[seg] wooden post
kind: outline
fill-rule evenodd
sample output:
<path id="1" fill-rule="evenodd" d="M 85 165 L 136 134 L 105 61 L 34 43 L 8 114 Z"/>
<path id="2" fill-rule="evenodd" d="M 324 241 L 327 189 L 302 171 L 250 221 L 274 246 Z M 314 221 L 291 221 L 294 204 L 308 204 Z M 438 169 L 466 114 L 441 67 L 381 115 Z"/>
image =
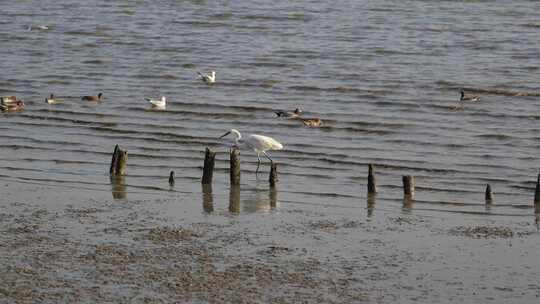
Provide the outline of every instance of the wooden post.
<path id="1" fill-rule="evenodd" d="M 270 187 L 275 187 L 276 184 L 278 180 L 277 166 L 278 165 L 274 162 L 271 163 L 271 168 L 269 176 L 269 179 Z"/>
<path id="2" fill-rule="evenodd" d="M 110 171 L 110 175 L 125 175 L 128 157 L 128 153 L 127 151 L 122 149 L 117 145 L 116 144 L 113 154 L 111 162 Z"/>
<path id="3" fill-rule="evenodd" d="M 404 190 L 404 196 L 409 199 L 414 200 L 415 190 L 415 178 L 414 176 L 406 175 L 408 176 L 403 176 L 402 178 Z"/>
<path id="4" fill-rule="evenodd" d="M 373 173 L 373 166 L 374 165 L 370 164 L 368 166 L 368 195 L 377 193 L 376 179 Z"/>
<path id="5" fill-rule="evenodd" d="M 230 181 L 231 185 L 240 185 L 240 156 L 240 152 L 238 148 L 233 148 L 230 153 Z"/>
<path id="6" fill-rule="evenodd" d="M 203 172 L 202 180 L 202 184 L 210 184 L 212 183 L 213 175 L 215 160 L 215 152 L 210 149 L 207 147 L 206 149 L 205 156 Z"/>
<path id="7" fill-rule="evenodd" d="M 490 184 L 487 184 L 485 192 L 485 203 L 487 204 L 491 204 L 493 201 L 493 196 Z"/>
<path id="8" fill-rule="evenodd" d="M 173 187 L 175 183 L 175 175 L 174 171 L 171 171 L 169 177 L 169 183 L 170 187 Z"/>
<path id="9" fill-rule="evenodd" d="M 535 191 L 535 195 L 534 204 L 536 205 L 540 205 L 540 175 L 539 173 L 537 180 L 536 188 Z"/>

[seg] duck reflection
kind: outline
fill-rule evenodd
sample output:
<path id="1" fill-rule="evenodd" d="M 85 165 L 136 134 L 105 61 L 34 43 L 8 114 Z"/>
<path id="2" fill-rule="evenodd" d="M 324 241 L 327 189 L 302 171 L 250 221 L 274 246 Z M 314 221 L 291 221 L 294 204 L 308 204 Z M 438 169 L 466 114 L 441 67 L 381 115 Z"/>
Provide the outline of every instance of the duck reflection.
<path id="1" fill-rule="evenodd" d="M 125 176 L 110 176 L 111 190 L 113 199 L 126 199 L 127 195 L 125 180 Z"/>

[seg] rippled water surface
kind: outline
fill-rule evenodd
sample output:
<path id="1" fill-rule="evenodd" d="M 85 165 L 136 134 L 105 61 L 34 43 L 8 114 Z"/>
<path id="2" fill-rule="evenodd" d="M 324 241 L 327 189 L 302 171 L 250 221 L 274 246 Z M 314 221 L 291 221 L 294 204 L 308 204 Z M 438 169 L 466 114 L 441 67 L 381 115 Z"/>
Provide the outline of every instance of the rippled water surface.
<path id="1" fill-rule="evenodd" d="M 540 98 L 534 95 L 540 92 L 540 12 L 535 2 L 436 1 L 224 1 L 2 1 L 0 22 L 1 58 L 0 95 L 16 95 L 28 104 L 23 112 L 0 114 L 0 176 L 5 181 L 54 185 L 62 189 L 92 189 L 103 192 L 112 191 L 107 170 L 115 143 L 129 150 L 128 174 L 123 188 L 131 199 L 140 194 L 169 195 L 168 172 L 174 169 L 177 177 L 174 192 L 196 194 L 201 192 L 200 182 L 205 146 L 218 151 L 214 184 L 215 202 L 228 202 L 228 148 L 217 138 L 230 128 L 271 136 L 286 147 L 270 153 L 279 166 L 278 200 L 281 208 L 291 204 L 365 208 L 367 164 L 375 164 L 379 188 L 376 209 L 402 210 L 401 176 L 408 174 L 417 176 L 417 211 L 444 217 L 457 212 L 476 212 L 494 215 L 533 217 L 532 200 L 538 168 L 540 144 Z M 270 199 L 266 193 L 268 164 L 264 164 L 260 180 L 255 179 L 256 155 L 251 151 L 242 151 L 242 208 L 247 211 L 261 209 Z M 277 119 L 272 110 L 302 108 L 306 117 L 319 117 L 325 122 L 322 128 L 307 128 L 297 120 Z M 458 103 L 460 88 L 485 90 L 479 103 L 466 103 L 462 111 L 451 111 Z M 167 96 L 169 102 L 165 111 L 151 110 L 143 97 Z M 217 71 L 217 83 L 209 87 L 197 79 L 196 71 Z M 495 205 L 486 211 L 483 192 L 489 182 L 495 193 Z M 82 102 L 80 96 L 104 93 L 102 103 Z M 530 93 L 527 97 L 490 94 L 490 90 Z M 52 92 L 64 102 L 48 106 L 43 99 Z M 34 28 L 46 24 L 48 31 Z"/>

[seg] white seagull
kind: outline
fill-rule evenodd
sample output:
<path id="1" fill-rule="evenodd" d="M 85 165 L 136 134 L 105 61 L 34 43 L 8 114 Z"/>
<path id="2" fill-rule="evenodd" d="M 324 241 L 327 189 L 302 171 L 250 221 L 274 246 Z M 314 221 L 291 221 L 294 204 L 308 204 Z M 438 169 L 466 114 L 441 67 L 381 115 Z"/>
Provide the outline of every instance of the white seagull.
<path id="1" fill-rule="evenodd" d="M 211 71 L 209 75 L 207 74 L 205 75 L 199 72 L 197 72 L 200 77 L 201 80 L 208 84 L 211 84 L 215 83 L 216 79 L 216 73 L 215 71 Z"/>
<path id="2" fill-rule="evenodd" d="M 249 134 L 241 143 L 242 136 L 240 132 L 236 129 L 232 129 L 219 137 L 222 138 L 229 134 L 233 134 L 236 146 L 246 145 L 249 148 L 254 150 L 257 154 L 258 161 L 257 165 L 256 174 L 257 174 L 261 162 L 260 157 L 261 152 L 272 162 L 274 161 L 270 157 L 265 151 L 272 150 L 279 150 L 283 149 L 283 145 L 276 140 L 270 137 L 261 135 L 253 134 Z"/>
<path id="3" fill-rule="evenodd" d="M 166 106 L 166 97 L 164 96 L 162 96 L 161 99 L 157 99 L 145 98 L 145 100 L 152 104 L 154 107 L 159 108 L 165 108 Z"/>

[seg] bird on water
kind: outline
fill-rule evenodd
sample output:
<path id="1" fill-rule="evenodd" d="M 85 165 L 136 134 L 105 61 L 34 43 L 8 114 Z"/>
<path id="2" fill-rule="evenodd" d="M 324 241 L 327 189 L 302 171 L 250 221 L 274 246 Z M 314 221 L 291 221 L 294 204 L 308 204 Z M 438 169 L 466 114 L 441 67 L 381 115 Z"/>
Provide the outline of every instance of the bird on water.
<path id="1" fill-rule="evenodd" d="M 258 161 L 257 165 L 256 174 L 257 174 L 261 162 L 260 157 L 261 153 L 265 155 L 272 163 L 273 161 L 267 153 L 266 151 L 273 150 L 279 150 L 283 149 L 283 145 L 276 140 L 270 137 L 262 135 L 254 134 L 248 134 L 244 140 L 239 130 L 232 129 L 219 137 L 222 138 L 230 134 L 234 135 L 235 145 L 238 147 L 244 145 L 253 150 L 257 153 L 257 157 Z"/>
<path id="2" fill-rule="evenodd" d="M 104 94 L 100 93 L 96 96 L 83 96 L 82 95 L 81 100 L 88 101 L 101 101 L 102 95 Z"/>
<path id="3" fill-rule="evenodd" d="M 480 97 L 478 96 L 465 96 L 465 94 L 464 90 L 461 90 L 460 93 L 460 101 L 467 101 L 476 102 L 480 100 Z"/>
<path id="4" fill-rule="evenodd" d="M 273 111 L 277 116 L 278 117 L 282 117 L 295 118 L 299 117 L 302 113 L 302 110 L 298 108 L 295 109 L 295 110 L 291 112 L 282 110 Z"/>
<path id="5" fill-rule="evenodd" d="M 157 107 L 155 108 L 160 108 L 162 109 L 166 107 L 166 97 L 164 96 L 162 96 L 161 99 L 156 99 L 146 98 L 144 99 L 153 105 L 151 106 Z"/>
<path id="6" fill-rule="evenodd" d="M 203 74 L 199 72 L 197 72 L 199 76 L 202 81 L 208 84 L 212 84 L 215 83 L 216 79 L 216 73 L 215 71 L 211 71 L 210 74 Z"/>
<path id="7" fill-rule="evenodd" d="M 53 94 L 50 94 L 50 96 L 46 98 L 45 97 L 45 102 L 49 104 L 53 104 L 57 103 L 57 100 L 55 99 Z"/>

